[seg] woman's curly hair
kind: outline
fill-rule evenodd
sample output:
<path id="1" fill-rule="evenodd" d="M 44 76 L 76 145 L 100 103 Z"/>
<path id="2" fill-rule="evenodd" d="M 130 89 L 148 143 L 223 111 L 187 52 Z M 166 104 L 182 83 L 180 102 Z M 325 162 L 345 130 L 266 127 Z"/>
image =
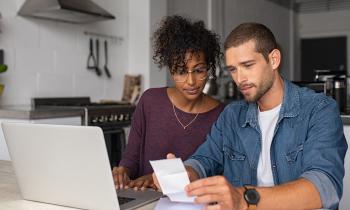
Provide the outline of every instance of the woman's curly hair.
<path id="1" fill-rule="evenodd" d="M 161 26 L 155 32 L 153 38 L 154 43 L 153 44 L 154 51 L 153 60 L 157 63 L 160 68 L 167 66 L 171 73 L 177 72 L 178 73 L 182 73 L 186 71 L 185 56 L 189 49 L 193 54 L 204 53 L 206 63 L 208 66 L 209 73 L 215 78 L 215 72 L 216 64 L 219 64 L 222 54 L 220 50 L 219 37 L 218 35 L 206 29 L 203 21 L 191 22 L 190 20 L 180 16 L 174 15 L 176 16 L 168 16 L 161 22 Z"/>

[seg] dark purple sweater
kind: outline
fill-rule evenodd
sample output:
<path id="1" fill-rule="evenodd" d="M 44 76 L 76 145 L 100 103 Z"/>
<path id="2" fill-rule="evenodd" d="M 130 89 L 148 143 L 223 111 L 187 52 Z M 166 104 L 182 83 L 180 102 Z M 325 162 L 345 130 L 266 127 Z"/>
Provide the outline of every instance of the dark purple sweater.
<path id="1" fill-rule="evenodd" d="M 168 153 L 172 153 L 183 160 L 186 160 L 190 155 L 194 153 L 198 146 L 202 144 L 213 123 L 215 122 L 224 108 L 223 103 L 209 111 L 198 115 L 195 121 L 184 130 L 175 117 L 171 102 L 167 94 L 166 88 L 153 88 L 144 92 L 139 102 L 133 115 L 132 123 L 127 147 L 123 154 L 122 159 L 119 165 L 130 169 L 130 177 L 133 179 L 153 172 L 149 160 L 165 159 Z M 176 112 L 181 122 L 186 125 L 194 118 L 196 114 L 187 113 L 180 110 L 175 107 Z"/>

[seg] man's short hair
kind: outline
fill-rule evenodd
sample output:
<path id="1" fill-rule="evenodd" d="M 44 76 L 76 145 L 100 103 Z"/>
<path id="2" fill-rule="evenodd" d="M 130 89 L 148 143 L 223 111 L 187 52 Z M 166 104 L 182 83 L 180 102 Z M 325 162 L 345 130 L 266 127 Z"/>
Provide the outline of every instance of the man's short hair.
<path id="1" fill-rule="evenodd" d="M 274 36 L 270 29 L 264 25 L 259 23 L 243 23 L 233 29 L 227 38 L 224 44 L 224 49 L 226 50 L 231 47 L 237 47 L 251 40 L 255 41 L 256 52 L 260 53 L 263 55 L 267 62 L 269 62 L 269 54 L 273 49 L 278 49 L 278 45 Z"/>

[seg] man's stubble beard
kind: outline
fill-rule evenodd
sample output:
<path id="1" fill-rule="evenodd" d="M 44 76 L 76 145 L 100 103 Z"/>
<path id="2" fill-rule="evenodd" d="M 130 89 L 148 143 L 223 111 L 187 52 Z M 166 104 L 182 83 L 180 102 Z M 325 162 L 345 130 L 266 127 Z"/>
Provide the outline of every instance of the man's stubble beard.
<path id="1" fill-rule="evenodd" d="M 254 85 L 252 86 L 257 88 L 257 90 L 256 94 L 251 97 L 248 96 L 248 97 L 244 95 L 245 100 L 249 103 L 255 102 L 259 101 L 261 97 L 265 95 L 271 88 L 273 84 L 274 78 L 273 76 L 270 77 L 263 81 L 259 89 L 256 84 L 251 84 Z"/>

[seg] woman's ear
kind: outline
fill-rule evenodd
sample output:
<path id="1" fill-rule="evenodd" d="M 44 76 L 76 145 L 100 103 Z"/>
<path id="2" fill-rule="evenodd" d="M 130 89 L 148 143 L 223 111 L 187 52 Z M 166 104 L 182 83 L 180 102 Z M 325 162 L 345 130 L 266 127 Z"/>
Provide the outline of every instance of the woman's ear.
<path id="1" fill-rule="evenodd" d="M 280 50 L 276 49 L 275 49 L 271 51 L 269 55 L 269 57 L 272 69 L 278 69 L 279 65 L 280 67 L 281 59 L 281 54 Z"/>

